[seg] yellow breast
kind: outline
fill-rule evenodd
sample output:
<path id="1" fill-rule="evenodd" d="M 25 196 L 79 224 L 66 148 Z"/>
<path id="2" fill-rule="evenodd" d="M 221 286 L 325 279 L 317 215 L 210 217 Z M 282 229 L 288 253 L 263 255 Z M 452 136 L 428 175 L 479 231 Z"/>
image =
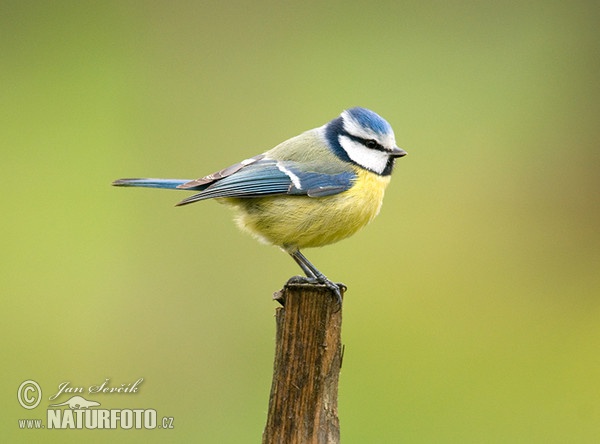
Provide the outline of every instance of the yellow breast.
<path id="1" fill-rule="evenodd" d="M 390 176 L 382 176 L 357 168 L 356 172 L 358 176 L 354 185 L 348 190 L 339 194 L 320 198 L 312 198 L 305 196 L 280 196 L 246 199 L 223 199 L 224 203 L 233 206 L 237 212 L 236 220 L 240 228 L 251 233 L 262 241 L 288 249 L 316 247 L 336 242 L 352 235 L 367 224 L 379 213 L 386 188 L 390 180 Z"/>

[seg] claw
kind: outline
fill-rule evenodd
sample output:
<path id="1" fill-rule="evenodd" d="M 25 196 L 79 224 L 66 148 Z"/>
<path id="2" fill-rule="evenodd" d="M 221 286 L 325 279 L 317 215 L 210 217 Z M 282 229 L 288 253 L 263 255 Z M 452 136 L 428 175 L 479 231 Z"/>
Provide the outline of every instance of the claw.
<path id="1" fill-rule="evenodd" d="M 347 287 L 344 285 L 341 286 L 328 280 L 323 281 L 325 282 L 320 282 L 323 284 L 332 291 L 335 295 L 337 300 L 338 308 L 335 310 L 336 312 L 340 310 L 342 306 L 342 292 L 343 290 L 344 292 Z"/>
<path id="2" fill-rule="evenodd" d="M 334 283 L 324 277 L 312 277 L 298 276 L 294 276 L 287 281 L 286 285 L 293 284 L 318 284 L 323 285 L 333 292 L 336 298 L 338 306 L 336 312 L 340 310 L 342 305 L 342 293 L 346 291 L 347 287 L 342 283 Z"/>
<path id="3" fill-rule="evenodd" d="M 332 282 L 312 264 L 308 260 L 297 248 L 291 248 L 289 249 L 285 249 L 291 256 L 305 273 L 306 273 L 307 277 L 295 276 L 288 281 L 288 283 L 308 283 L 313 284 L 315 283 L 323 285 L 333 292 L 336 297 L 338 304 L 338 308 L 336 312 L 340 310 L 342 305 L 342 293 L 346 291 L 347 287 L 343 284 L 339 283 L 337 284 Z"/>

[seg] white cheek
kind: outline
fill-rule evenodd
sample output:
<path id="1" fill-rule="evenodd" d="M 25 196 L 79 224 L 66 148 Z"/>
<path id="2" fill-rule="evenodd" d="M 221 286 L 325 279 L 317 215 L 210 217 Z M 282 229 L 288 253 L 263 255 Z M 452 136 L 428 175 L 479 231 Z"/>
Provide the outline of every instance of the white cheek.
<path id="1" fill-rule="evenodd" d="M 359 165 L 367 169 L 375 172 L 381 174 L 384 170 L 388 162 L 389 156 L 384 152 L 370 149 L 346 136 L 341 135 L 339 139 L 340 144 L 350 158 Z"/>

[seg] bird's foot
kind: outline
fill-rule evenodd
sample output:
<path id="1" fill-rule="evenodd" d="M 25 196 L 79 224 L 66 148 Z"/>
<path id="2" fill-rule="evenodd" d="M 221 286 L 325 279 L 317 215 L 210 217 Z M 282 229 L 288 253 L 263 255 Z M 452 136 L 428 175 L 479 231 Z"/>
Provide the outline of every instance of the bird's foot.
<path id="1" fill-rule="evenodd" d="M 318 284 L 323 285 L 329 289 L 335 296 L 339 307 L 337 311 L 341 310 L 342 302 L 342 295 L 347 289 L 346 285 L 342 283 L 335 283 L 329 280 L 324 276 L 316 277 L 294 276 L 287 281 L 286 286 L 292 284 Z M 276 297 L 277 300 L 281 303 L 281 299 Z"/>

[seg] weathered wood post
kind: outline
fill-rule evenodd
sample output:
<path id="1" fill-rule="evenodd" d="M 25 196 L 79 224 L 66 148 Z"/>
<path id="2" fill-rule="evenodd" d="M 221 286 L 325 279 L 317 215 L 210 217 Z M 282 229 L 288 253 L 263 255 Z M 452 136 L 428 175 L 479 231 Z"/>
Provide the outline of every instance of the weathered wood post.
<path id="1" fill-rule="evenodd" d="M 342 310 L 335 295 L 327 288 L 321 285 L 288 283 L 277 298 L 284 306 L 276 309 L 276 342 L 273 377 L 269 403 L 267 422 L 263 434 L 263 444 L 275 444 L 340 443 L 340 431 L 337 410 L 337 398 L 339 374 L 342 362 L 341 328 Z"/>

